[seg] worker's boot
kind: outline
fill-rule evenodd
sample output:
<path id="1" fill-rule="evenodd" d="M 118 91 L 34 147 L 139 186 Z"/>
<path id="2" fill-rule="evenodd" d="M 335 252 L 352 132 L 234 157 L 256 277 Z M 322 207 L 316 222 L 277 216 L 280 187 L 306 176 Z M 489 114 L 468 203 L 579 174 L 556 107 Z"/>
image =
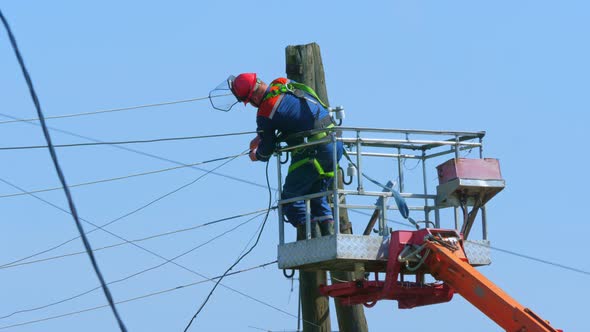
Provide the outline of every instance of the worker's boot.
<path id="1" fill-rule="evenodd" d="M 321 236 L 323 233 L 320 228 L 316 222 L 312 222 L 310 223 L 311 231 L 311 238 L 315 238 Z M 305 224 L 302 224 L 297 226 L 297 240 L 305 240 L 306 238 L 306 228 Z"/>
<path id="2" fill-rule="evenodd" d="M 322 236 L 325 236 L 334 234 L 334 221 L 332 220 L 327 220 L 319 223 L 319 226 L 321 233 Z"/>

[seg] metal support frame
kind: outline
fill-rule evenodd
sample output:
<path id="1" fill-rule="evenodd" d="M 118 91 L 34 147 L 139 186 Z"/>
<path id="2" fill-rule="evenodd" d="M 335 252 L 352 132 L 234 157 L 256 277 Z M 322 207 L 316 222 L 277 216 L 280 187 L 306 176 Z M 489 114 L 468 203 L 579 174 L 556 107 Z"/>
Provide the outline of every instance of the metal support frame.
<path id="1" fill-rule="evenodd" d="M 334 177 L 332 178 L 333 194 L 333 213 L 335 234 L 339 234 L 340 232 L 339 204 L 338 185 L 338 157 L 337 152 L 339 151 L 335 148 L 333 150 L 333 171 Z M 335 147 L 337 142 L 336 132 L 331 132 L 330 134 L 332 143 Z"/>
<path id="2" fill-rule="evenodd" d="M 282 204 L 278 204 L 277 211 L 278 211 L 279 223 L 279 242 L 281 246 L 285 243 L 284 232 L 284 224 L 283 219 Z M 277 181 L 278 185 L 278 189 L 279 199 L 282 195 L 282 181 L 280 153 L 279 153 L 276 158 L 277 162 L 277 171 L 278 177 Z"/>
<path id="3" fill-rule="evenodd" d="M 358 173 L 355 190 L 339 188 L 336 180 L 328 191 L 278 201 L 278 212 L 280 220 L 279 231 L 279 245 L 284 247 L 285 243 L 282 206 L 288 203 L 302 200 L 306 201 L 306 238 L 311 239 L 311 221 L 309 199 L 331 195 L 333 199 L 333 214 L 335 222 L 339 223 L 339 208 L 352 208 L 370 211 L 379 210 L 379 236 L 388 236 L 390 231 L 388 225 L 388 210 L 397 211 L 398 207 L 392 202 L 388 206 L 385 199 L 377 206 L 365 203 L 358 204 L 353 201 L 368 196 L 391 197 L 391 193 L 367 190 L 364 186 L 363 174 L 372 175 L 366 172 L 364 158 L 391 158 L 396 159 L 398 171 L 397 178 L 401 195 L 407 200 L 410 211 L 416 211 L 423 215 L 425 223 L 438 228 L 459 228 L 459 217 L 458 208 L 454 208 L 455 217 L 454 224 L 442 223 L 436 193 L 429 193 L 430 188 L 428 176 L 433 177 L 427 166 L 427 160 L 432 159 L 441 164 L 450 158 L 460 158 L 460 151 L 479 148 L 479 157 L 483 159 L 483 139 L 485 132 L 463 132 L 370 128 L 336 127 L 330 129 L 327 137 L 317 141 L 304 143 L 298 146 L 285 146 L 280 148 L 278 154 L 302 147 L 308 147 L 320 144 L 341 142 L 351 150 L 347 153 L 355 160 Z M 422 165 L 422 184 L 420 192 L 406 192 L 407 188 L 403 163 L 404 159 L 417 159 Z M 487 229 L 486 210 L 483 206 L 481 215 L 483 240 L 487 240 Z M 279 194 L 282 194 L 282 184 L 281 163 L 277 162 L 278 172 Z M 338 174 L 337 151 L 335 148 L 333 156 L 334 174 Z M 343 205 L 340 200 L 341 196 L 348 196 L 352 200 Z M 405 135 L 405 139 L 394 138 L 400 134 Z M 335 227 L 335 233 L 340 234 L 340 227 Z M 385 184 L 390 179 L 380 178 Z M 310 131 L 308 135 L 312 135 L 319 131 Z M 429 215 L 434 210 L 434 216 Z"/>
<path id="4" fill-rule="evenodd" d="M 483 240 L 487 240 L 488 235 L 487 230 L 487 210 L 485 205 L 481 207 L 481 211 L 482 231 L 482 238 Z M 479 145 L 480 143 L 479 150 L 479 158 L 482 159 L 483 157 L 483 137 L 479 137 Z"/>

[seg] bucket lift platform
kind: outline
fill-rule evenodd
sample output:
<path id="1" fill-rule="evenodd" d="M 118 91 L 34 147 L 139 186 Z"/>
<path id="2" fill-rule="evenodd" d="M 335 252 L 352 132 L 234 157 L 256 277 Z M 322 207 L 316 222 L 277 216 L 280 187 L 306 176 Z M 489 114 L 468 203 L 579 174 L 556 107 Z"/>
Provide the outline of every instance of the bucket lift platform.
<path id="1" fill-rule="evenodd" d="M 476 270 L 474 266 L 490 264 L 485 204 L 504 188 L 498 161 L 494 159 L 484 159 L 482 155 L 483 132 L 471 133 L 418 131 L 404 130 L 348 128 L 336 127 L 324 140 L 302 144 L 307 146 L 340 140 L 347 146 L 348 155 L 356 158 L 356 166 L 358 173 L 355 190 L 333 186 L 331 191 L 278 201 L 279 226 L 278 266 L 284 269 L 345 271 L 366 272 L 356 274 L 358 279 L 319 286 L 319 293 L 336 298 L 343 305 L 361 304 L 370 308 L 381 300 L 397 300 L 399 309 L 405 309 L 448 302 L 456 292 L 507 331 L 561 332 L 528 308 L 523 306 Z M 323 195 L 332 197 L 334 219 L 339 220 L 339 208 L 375 210 L 362 235 L 341 234 L 337 226 L 334 234 L 311 239 L 309 200 Z M 366 157 L 393 158 L 398 162 L 397 185 L 381 185 L 385 190 L 381 192 L 367 190 L 363 183 L 363 176 L 375 184 L 379 183 L 365 175 Z M 306 239 L 289 243 L 285 243 L 282 209 L 283 204 L 304 200 L 307 206 Z M 411 193 L 405 190 L 404 162 L 408 159 L 417 159 L 422 166 L 422 193 Z M 434 194 L 430 193 L 428 186 L 430 178 L 426 166 L 426 161 L 454 153 L 454 157 L 436 166 L 439 183 Z M 416 230 L 392 230 L 387 224 L 387 212 L 398 209 Z M 482 235 L 481 239 L 467 239 L 479 213 Z M 442 212 L 454 212 L 454 227 L 441 227 Z M 355 204 L 348 200 L 368 197 L 378 197 L 377 203 L 372 205 Z M 479 148 L 479 159 L 461 158 L 460 151 Z M 408 218 L 409 211 L 423 213 L 423 220 Z M 278 159 L 279 187 L 281 183 L 281 160 L 280 155 Z M 396 205 L 387 205 L 387 197 L 395 197 Z M 356 137 L 348 138 L 343 134 L 352 130 Z M 377 235 L 370 234 L 379 219 Z M 388 137 L 396 134 L 406 135 L 400 139 Z M 341 203 L 341 196 L 346 196 L 347 204 Z M 427 282 L 426 276 L 434 278 L 436 282 Z M 283 148 L 278 154 L 286 152 L 291 148 Z M 413 136 L 429 136 L 424 140 Z M 380 137 L 371 137 L 364 134 L 375 134 Z M 459 226 L 462 210 L 463 224 Z M 345 181 L 349 188 L 353 181 Z M 413 203 L 406 206 L 404 199 Z M 378 149 L 390 149 L 384 152 Z M 334 165 L 337 157 L 334 153 Z"/>
<path id="2" fill-rule="evenodd" d="M 308 236 L 306 240 L 285 243 L 283 222 L 279 222 L 280 242 L 278 248 L 278 266 L 282 269 L 382 272 L 386 271 L 391 230 L 387 225 L 387 213 L 399 209 L 396 204 L 388 205 L 386 200 L 393 195 L 391 191 L 370 191 L 365 188 L 363 176 L 368 159 L 385 158 L 397 162 L 396 186 L 406 201 L 415 203 L 408 206 L 411 212 L 424 215 L 417 226 L 441 228 L 440 210 L 455 206 L 455 227 L 459 232 L 457 211 L 461 207 L 473 206 L 475 210 L 479 209 L 505 186 L 501 176 L 497 159 L 483 159 L 482 151 L 484 132 L 460 132 L 334 127 L 326 138 L 310 143 L 306 142 L 299 146 L 281 148 L 279 155 L 300 147 L 340 140 L 345 146 L 357 172 L 356 182 L 340 189 L 335 186 L 331 191 L 279 201 L 279 214 L 282 221 L 282 205 L 297 200 L 307 200 L 322 195 L 335 197 L 334 216 L 337 221 L 339 208 L 363 209 L 376 212 L 379 219 L 377 234 L 370 235 L 371 226 L 367 235 L 341 234 L 336 226 L 336 234 L 312 239 L 308 227 Z M 482 212 L 483 239 L 467 240 L 464 245 L 465 251 L 471 265 L 476 266 L 491 264 L 485 217 Z M 422 192 L 412 193 L 406 191 L 405 187 L 408 183 L 403 165 L 409 159 L 422 165 Z M 437 171 L 439 183 L 436 193 L 429 192 L 428 181 L 431 177 L 425 163 L 440 159 Z M 460 151 L 479 149 L 480 158 L 472 159 L 460 158 Z M 376 204 L 354 204 L 349 201 L 363 198 L 378 197 Z M 469 231 L 477 213 L 464 213 L 464 224 L 469 223 Z M 281 158 L 277 158 L 279 172 L 278 177 L 281 182 Z M 347 204 L 340 203 L 341 196 L 346 196 Z M 453 159 L 441 159 L 449 155 L 454 155 Z M 356 189 L 348 189 L 356 184 Z M 357 218 L 355 225 L 360 224 Z"/>
<path id="3" fill-rule="evenodd" d="M 342 271 L 353 271 L 362 269 L 368 272 L 384 272 L 386 268 L 389 248 L 389 237 L 356 235 L 346 234 L 335 234 L 332 235 L 284 244 L 279 246 L 278 251 L 278 266 L 282 269 L 319 270 Z"/>

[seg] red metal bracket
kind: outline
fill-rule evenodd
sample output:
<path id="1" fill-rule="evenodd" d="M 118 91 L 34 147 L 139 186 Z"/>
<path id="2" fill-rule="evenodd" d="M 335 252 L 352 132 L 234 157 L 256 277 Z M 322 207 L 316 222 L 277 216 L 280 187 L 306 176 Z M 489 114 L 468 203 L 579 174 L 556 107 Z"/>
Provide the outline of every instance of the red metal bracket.
<path id="1" fill-rule="evenodd" d="M 425 243 L 425 238 L 435 235 L 443 237 L 453 237 L 460 238 L 459 234 L 453 230 L 431 229 L 422 229 L 415 231 L 396 231 L 391 233 L 388 262 L 384 281 L 379 281 L 377 272 L 374 280 L 361 279 L 354 281 L 320 286 L 320 293 L 327 296 L 338 298 L 343 305 L 363 304 L 368 307 L 372 306 L 378 301 L 384 299 L 397 300 L 399 309 L 406 309 L 433 304 L 447 302 L 452 299 L 454 292 L 452 288 L 443 283 L 426 283 L 422 282 L 425 273 L 429 272 L 426 267 L 420 268 L 410 273 L 403 264 L 398 261 L 398 257 L 408 245 L 420 246 Z M 409 274 L 416 274 L 416 282 L 404 281 L 404 277 Z"/>

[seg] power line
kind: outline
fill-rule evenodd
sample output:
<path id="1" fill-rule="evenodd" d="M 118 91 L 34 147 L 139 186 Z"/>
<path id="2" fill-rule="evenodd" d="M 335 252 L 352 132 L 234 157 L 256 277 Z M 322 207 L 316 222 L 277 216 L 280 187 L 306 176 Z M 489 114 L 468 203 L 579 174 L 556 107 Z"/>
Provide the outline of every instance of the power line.
<path id="1" fill-rule="evenodd" d="M 12 48 L 16 56 L 22 72 L 27 84 L 31 97 L 36 109 L 43 131 L 44 136 L 56 171 L 61 182 L 73 217 L 77 228 L 89 257 L 94 270 L 101 284 L 101 286 L 118 324 L 121 331 L 126 332 L 127 330 L 116 308 L 111 294 L 106 284 L 95 259 L 89 242 L 86 237 L 81 223 L 78 217 L 74 202 L 68 187 L 63 173 L 59 164 L 55 150 L 52 145 L 52 141 L 48 130 L 46 126 L 44 116 L 42 112 L 40 102 L 35 91 L 33 84 L 20 52 L 15 38 L 11 31 L 10 27 L 1 10 L 0 11 L 0 17 L 8 34 Z"/>
<path id="2" fill-rule="evenodd" d="M 512 251 L 495 247 L 488 245 L 472 241 L 466 240 L 468 242 L 476 245 L 495 250 L 516 256 L 534 261 L 557 267 L 567 270 L 579 273 L 586 275 L 590 275 L 590 272 L 575 268 L 571 267 L 565 265 L 534 257 L 527 255 L 522 254 Z"/>
<path id="3" fill-rule="evenodd" d="M 0 327 L 0 330 L 12 328 L 51 320 L 65 317 L 75 315 L 108 307 L 108 305 L 100 305 L 102 306 L 97 306 L 63 314 L 24 322 Z M 182 285 L 167 289 L 119 301 L 115 304 L 121 304 L 135 301 L 146 298 L 163 294 L 190 287 L 220 278 L 222 276 L 217 276 L 212 278 L 208 278 L 200 281 Z M 278 261 L 274 261 L 255 266 L 226 274 L 229 276 L 251 271 L 256 269 L 263 268 L 269 265 L 275 264 Z M 297 317 L 281 309 L 259 300 L 255 300 L 258 302 L 281 312 L 296 318 Z M 249 297 L 249 296 L 236 290 L 235 291 L 244 296 Z"/>
<path id="4" fill-rule="evenodd" d="M 119 149 L 148 157 L 154 159 L 171 163 L 176 165 L 187 166 L 185 163 L 138 150 L 126 147 L 126 146 L 113 145 L 113 147 Z M 258 183 L 242 179 L 243 178 L 236 177 L 229 175 L 212 171 L 198 167 L 192 167 L 188 166 L 192 169 L 197 170 L 203 172 L 208 172 L 211 174 L 227 178 L 235 181 L 244 183 L 266 189 L 266 186 Z M 53 127 L 47 127 L 52 130 L 68 135 L 88 140 L 94 142 L 101 142 L 101 141 L 90 137 L 78 134 L 65 130 Z M 14 119 L 18 119 L 18 118 L 2 113 L 0 115 L 9 118 Z M 38 123 L 24 122 L 34 126 L 38 126 Z"/>
<path id="5" fill-rule="evenodd" d="M 167 138 L 161 138 L 142 140 L 115 141 L 107 142 L 78 143 L 64 144 L 58 144 L 52 145 L 56 148 L 79 147 L 109 145 L 137 144 L 144 143 L 164 142 L 169 141 L 190 140 L 234 136 L 249 134 L 256 134 L 256 131 L 250 131 L 246 132 L 229 133 L 194 136 L 175 137 Z M 1 147 L 0 146 L 0 150 L 18 150 L 37 149 L 48 148 L 44 145 L 34 145 L 32 146 Z"/>
<path id="6" fill-rule="evenodd" d="M 268 211 L 265 209 L 255 211 L 232 216 L 219 219 L 200 224 L 195 226 L 152 235 L 150 236 L 137 239 L 126 242 L 121 242 L 106 246 L 92 249 L 96 252 L 121 246 L 128 244 L 131 242 L 141 242 L 156 238 L 162 237 L 185 232 L 216 224 L 225 221 L 236 219 L 242 217 Z M 84 254 L 86 251 L 78 251 L 80 252 L 75 252 L 52 257 L 10 265 L 1 266 L 0 269 L 6 269 L 49 261 Z"/>
<path id="7" fill-rule="evenodd" d="M 46 120 L 53 119 L 69 118 L 83 116 L 93 115 L 105 113 L 119 112 L 124 111 L 155 107 L 173 105 L 175 104 L 188 103 L 207 99 L 211 98 L 207 96 L 206 97 L 202 97 L 180 100 L 148 104 L 127 107 L 108 109 L 94 111 L 88 112 L 71 114 L 52 116 L 45 117 Z M 39 121 L 39 118 L 31 118 L 27 119 L 20 119 L 4 121 L 1 121 L 0 124 L 14 123 L 19 122 L 26 122 Z M 223 97 L 232 94 L 225 94 L 227 95 L 211 96 L 212 98 Z"/>
<path id="8" fill-rule="evenodd" d="M 400 225 L 406 227 L 414 229 L 414 227 L 412 227 L 407 223 L 402 222 L 389 219 L 390 218 L 386 218 L 386 221 Z M 355 209 L 347 209 L 351 212 L 364 215 L 367 216 L 371 216 L 372 214 L 361 211 L 359 211 Z"/>
<path id="9" fill-rule="evenodd" d="M 481 243 L 476 242 L 468 240 L 465 241 L 475 245 L 476 245 L 495 250 L 516 256 L 527 259 L 550 265 L 558 267 L 575 272 L 587 275 L 590 275 L 590 272 L 582 270 L 577 268 L 571 267 L 561 264 L 552 262 L 542 259 L 522 254 L 512 251 L 495 247 Z M 403 226 L 410 227 L 408 224 L 395 221 L 386 218 L 387 221 L 398 224 Z M 349 211 L 369 216 L 371 215 L 360 211 L 358 211 L 353 209 L 349 209 Z"/>
<path id="10" fill-rule="evenodd" d="M 131 274 L 119 279 L 107 283 L 107 285 L 111 285 L 125 281 L 145 273 L 159 268 L 169 263 L 176 265 L 196 275 L 203 277 L 200 273 L 196 272 L 173 261 L 184 256 L 218 239 L 235 230 L 263 214 L 263 212 L 222 233 L 170 259 L 164 257 L 148 250 L 135 244 L 132 244 L 142 249 L 151 253 L 157 257 L 163 259 L 164 262 Z M 88 290 L 72 296 L 40 306 L 18 310 L 6 315 L 0 317 L 0 319 L 5 319 L 17 314 L 36 311 L 48 308 L 54 306 L 79 298 L 93 292 L 101 287 L 95 287 Z"/>
<path id="11" fill-rule="evenodd" d="M 193 169 L 223 177 L 236 181 L 248 184 L 262 188 L 266 188 L 266 186 L 240 178 L 217 172 L 211 171 L 197 167 L 193 164 L 187 164 L 152 154 L 122 146 L 113 145 L 113 147 L 122 149 L 131 152 L 178 165 L 179 168 L 185 167 L 189 167 Z M 85 136 L 57 128 L 49 127 L 50 129 L 69 135 L 77 137 L 99 143 L 101 143 L 101 141 Z M 1 117 L 2 116 L 16 120 L 12 122 L 24 121 L 6 114 L 0 113 Z M 387 221 L 408 227 L 408 224 L 393 220 L 387 218 Z M 565 267 L 566 269 L 582 273 L 586 273 L 588 272 L 573 268 Z M 0 198 L 27 194 L 25 193 L 21 193 L 17 194 L 13 194 L 0 196 Z M 369 215 L 369 214 L 351 209 L 352 212 L 360 214 Z M 57 248 L 53 248 L 34 255 L 33 257 L 52 250 Z M 0 265 L 0 268 L 10 264 L 17 263 L 15 262 Z M 96 183 L 111 181 L 110 179 L 98 181 Z M 32 257 L 28 257 L 18 261 L 21 261 Z M 543 261 L 543 260 L 532 258 L 534 260 Z M 527 258 L 526 254 L 521 257 Z M 37 125 L 39 124 L 29 123 L 32 125 Z M 40 192 L 42 191 L 35 191 L 32 193 Z M 93 184 L 93 182 L 89 182 L 88 184 Z M 516 256 L 521 254 L 515 253 Z M 87 184 L 79 184 L 83 186 Z M 65 243 L 73 241 L 73 239 Z M 496 250 L 504 250 L 499 248 Z M 554 264 L 549 262 L 552 266 Z M 111 180 L 116 180 L 116 178 Z"/>
<path id="12" fill-rule="evenodd" d="M 86 233 L 89 234 L 99 229 L 106 231 L 103 228 L 123 219 L 138 212 L 163 199 L 195 183 L 213 171 L 225 165 L 239 156 L 243 155 L 247 152 L 241 153 L 243 154 L 235 155 L 233 158 L 226 161 L 212 170 L 198 177 L 194 180 L 179 187 L 135 209 L 101 226 L 93 225 L 98 228 L 94 228 Z M 37 256 L 56 249 L 79 238 L 80 237 L 74 237 L 58 245 L 16 260 L 2 265 L 0 267 L 3 267 L 7 265 L 11 265 Z M 30 195 L 53 206 L 63 211 L 64 210 L 47 201 L 33 194 Z M 20 188 L 0 178 L 1 181 L 22 191 L 25 192 L 26 190 Z"/>
<path id="13" fill-rule="evenodd" d="M 266 162 L 266 181 L 268 189 L 268 210 L 265 217 L 255 242 L 252 246 L 233 263 L 218 280 L 194 315 L 190 320 L 186 327 L 185 326 L 184 332 L 188 331 L 188 330 L 193 322 L 205 306 L 210 298 L 222 279 L 245 257 L 256 247 L 259 241 L 267 221 L 272 203 L 272 193 L 269 180 L 268 171 L 269 166 L 270 162 Z"/>
<path id="14" fill-rule="evenodd" d="M 231 155 L 233 156 L 222 157 L 204 161 L 178 166 L 161 169 L 145 172 L 137 173 L 111 178 L 102 179 L 98 180 L 69 185 L 70 188 L 96 184 L 122 180 L 130 178 L 154 174 L 195 166 L 233 158 L 237 155 Z M 52 187 L 54 188 L 41 189 L 10 194 L 0 195 L 0 198 L 5 198 L 32 194 L 53 191 L 62 189 L 62 187 Z"/>
<path id="15" fill-rule="evenodd" d="M 138 150 L 130 148 L 120 145 L 112 145 L 112 147 L 144 156 L 177 165 L 187 166 L 185 163 Z M 266 189 L 266 186 L 261 184 L 225 174 L 216 172 L 211 172 L 205 169 L 197 167 L 189 167 L 192 169 L 197 170 L 203 172 L 209 172 L 214 175 L 227 178 L 232 180 L 248 184 L 262 188 Z M 86 136 L 75 133 L 65 130 L 53 127 L 47 127 L 50 129 L 67 135 L 76 137 L 84 139 L 89 141 L 96 142 L 102 142 L 102 141 Z M 20 120 L 19 119 L 8 114 L 0 113 L 0 116 L 16 120 Z M 33 126 L 38 126 L 39 124 L 32 122 L 23 122 Z"/>

